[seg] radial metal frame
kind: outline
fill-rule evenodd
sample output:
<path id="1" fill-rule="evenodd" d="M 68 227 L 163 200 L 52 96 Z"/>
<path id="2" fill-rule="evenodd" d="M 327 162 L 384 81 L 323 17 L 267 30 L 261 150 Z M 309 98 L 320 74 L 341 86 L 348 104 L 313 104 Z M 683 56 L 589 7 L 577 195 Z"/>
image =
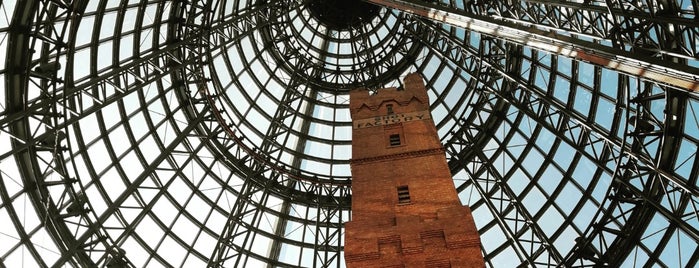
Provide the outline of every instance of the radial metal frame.
<path id="1" fill-rule="evenodd" d="M 695 90 L 697 24 L 692 19 L 697 12 L 697 1 L 691 1 L 689 10 L 667 1 L 588 1 L 584 3 L 531 0 L 512 3 L 504 1 L 471 1 L 461 9 L 454 3 L 443 5 L 405 1 L 383 1 L 395 4 L 410 3 L 413 7 L 433 9 L 446 17 L 461 16 L 520 31 L 527 25 L 538 38 L 568 42 L 596 55 L 618 51 L 617 68 L 576 53 L 545 54 L 550 49 L 509 36 L 479 37 L 477 50 L 457 28 L 433 24 L 406 13 L 405 27 L 414 40 L 449 62 L 440 64 L 439 69 L 454 68 L 469 82 L 471 114 L 449 115 L 454 122 L 437 122 L 440 128 L 452 130 L 443 138 L 454 174 L 466 173 L 468 179 L 456 184 L 461 194 L 472 190 L 485 197 L 470 205 L 475 209 L 485 208 L 498 218 L 481 227 L 481 234 L 502 230 L 510 240 L 493 249 L 483 249 L 491 267 L 497 264 L 491 260 L 512 247 L 522 264 L 532 265 L 590 267 L 602 265 L 613 267 L 636 262 L 632 255 L 641 252 L 650 257 L 637 264 L 669 265 L 661 256 L 678 233 L 699 242 L 697 221 L 699 158 L 678 159 L 678 152 L 687 143 L 697 146 L 697 133 L 686 133 L 684 124 L 698 96 L 681 89 Z M 74 61 L 67 61 L 65 77 L 59 77 L 59 63 L 74 57 L 75 35 L 88 1 L 20 1 L 11 26 L 6 29 L 9 43 L 4 75 L 6 90 L 15 93 L 0 117 L 0 130 L 14 141 L 12 149 L 3 149 L 0 159 L 18 163 L 24 189 L 12 195 L 2 186 L 2 208 L 6 209 L 21 239 L 7 254 L 26 246 L 40 266 L 133 265 L 123 250 L 124 237 L 135 232 L 137 224 L 155 209 L 144 193 L 156 189 L 156 198 L 174 200 L 166 188 L 193 162 L 212 167 L 192 155 L 211 151 L 237 162 L 225 164 L 246 177 L 231 211 L 219 211 L 229 215 L 224 233 L 205 232 L 221 236 L 220 243 L 242 234 L 253 242 L 263 213 L 273 213 L 280 218 L 270 237 L 283 235 L 294 201 L 316 206 L 314 266 L 340 266 L 342 231 L 337 223 L 348 209 L 350 194 L 347 184 L 296 173 L 301 164 L 277 165 L 267 157 L 281 153 L 270 143 L 254 150 L 241 134 L 226 129 L 220 108 L 225 106 L 209 88 L 221 91 L 214 69 L 206 70 L 213 51 L 225 47 L 237 37 L 267 27 L 251 17 L 215 18 L 206 16 L 207 12 L 223 6 L 223 2 L 204 1 L 201 6 L 178 1 L 171 9 L 159 3 L 160 14 L 153 31 L 162 31 L 166 39 L 153 38 L 153 49 L 133 48 L 137 56 L 121 61 L 116 51 L 108 70 L 90 66 L 91 77 L 73 80 Z M 130 141 L 146 169 L 133 181 L 126 181 L 126 168 L 117 163 L 124 157 L 107 144 L 115 170 L 129 187 L 98 216 L 92 200 L 83 197 L 90 181 L 104 197 L 109 193 L 97 180 L 106 174 L 91 166 L 87 152 L 96 142 L 64 139 L 81 136 L 80 120 L 92 116 L 104 121 L 108 115 L 101 110 L 115 103 L 124 108 L 123 98 L 130 95 L 143 98 L 146 86 L 157 85 L 159 99 L 174 91 L 180 103 L 165 120 L 176 122 L 182 114 L 190 121 L 166 144 L 157 144 L 163 153 L 151 161 Z M 513 181 L 518 170 L 526 170 L 523 155 L 555 153 L 565 146 L 576 152 L 568 170 L 547 156 L 541 169 L 526 177 L 542 180 L 547 165 L 565 172 L 553 195 L 545 194 L 546 199 L 557 199 L 569 184 L 584 194 L 569 213 L 557 202 L 547 200 L 541 209 L 525 207 L 529 195 L 546 191 L 536 180 L 521 190 Z M 245 265 L 249 256 L 285 267 L 288 263 L 272 261 L 281 256 L 281 242 L 297 243 L 280 237 L 274 242 L 272 258 L 252 252 L 252 242 L 219 244 L 217 250 L 234 246 L 236 262 Z M 290 114 L 297 98 L 315 94 L 313 86 L 301 92 L 288 90 L 272 121 L 278 123 L 264 135 L 270 137 L 287 131 L 282 123 Z M 25 230 L 12 204 L 26 194 L 43 222 L 34 230 Z M 30 238 L 44 228 L 58 245 L 61 258 L 47 264 Z M 603 74 L 607 68 L 633 74 L 645 70 L 655 74 L 638 76 L 618 75 L 616 97 L 605 94 Z M 512 144 L 518 135 L 538 140 L 545 132 L 557 138 L 548 150 L 533 142 L 516 151 Z M 547 210 L 572 217 L 552 233 L 539 225 Z M 655 249 L 643 243 L 658 216 L 668 222 Z M 613 103 L 615 110 L 610 128 L 595 121 L 599 102 Z M 579 212 L 592 202 L 599 210 L 585 229 L 573 223 Z M 594 160 L 596 168 L 587 184 L 574 180 L 581 162 Z M 567 252 L 556 247 L 570 225 L 579 237 Z M 586 62 L 595 63 L 593 85 L 582 84 L 578 72 Z M 588 91 L 595 96 L 587 114 L 580 112 L 573 100 Z M 146 0 L 136 4 L 123 3 L 112 9 L 122 21 L 127 6 L 145 9 Z M 286 200 L 281 211 L 265 208 L 266 200 L 272 196 Z M 86 159 L 88 173 L 72 173 L 78 153 Z M 566 74 L 555 64 L 565 57 L 572 57 L 573 74 Z M 560 77 L 566 77 L 569 84 L 566 100 L 558 97 Z M 683 264 L 691 267 L 699 262 L 698 248 L 694 248 Z M 120 215 L 121 209 L 143 209 L 135 220 Z M 501 169 L 493 159 L 516 159 L 508 171 Z M 313 75 L 300 79 L 292 77 L 287 85 L 312 83 Z M 97 46 L 106 39 L 95 34 L 91 58 L 97 58 Z M 688 175 L 680 175 L 676 168 L 693 159 Z M 551 74 L 544 89 L 535 81 L 543 73 Z M 511 127 L 537 123 L 531 132 Z M 99 124 L 101 134 L 115 131 L 110 125 Z M 151 250 L 152 257 L 163 264 L 170 263 Z M 479 150 L 496 140 L 496 149 Z M 189 248 L 199 259 L 217 259 L 200 254 Z M 437 81 L 427 79 L 428 88 L 439 86 Z M 475 16 L 473 12 L 488 12 L 490 18 Z M 107 11 L 106 2 L 101 1 L 99 10 Z M 23 53 L 34 47 L 39 55 Z M 304 152 L 302 141 L 294 151 Z M 190 154 L 183 162 L 176 156 Z M 641 58 L 640 52 L 657 58 Z M 601 199 L 597 189 L 606 189 Z M 434 105 L 445 101 L 440 95 Z M 173 224 L 159 224 L 170 230 Z M 3 173 L 3 181 L 13 178 Z M 120 224 L 114 226 L 113 213 Z M 279 35 L 271 39 L 284 42 Z M 178 213 L 192 219 L 188 212 Z M 313 109 L 307 105 L 305 115 Z M 253 214 L 252 221 L 243 220 Z"/>

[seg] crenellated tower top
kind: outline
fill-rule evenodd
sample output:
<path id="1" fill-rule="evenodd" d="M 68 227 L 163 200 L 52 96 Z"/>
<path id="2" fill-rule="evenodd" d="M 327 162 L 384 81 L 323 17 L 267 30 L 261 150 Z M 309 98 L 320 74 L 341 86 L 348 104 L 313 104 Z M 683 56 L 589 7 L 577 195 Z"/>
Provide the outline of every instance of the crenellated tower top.
<path id="1" fill-rule="evenodd" d="M 404 80 L 404 88 L 391 87 L 378 90 L 377 93 L 372 95 L 368 90 L 361 88 L 350 91 L 350 109 L 351 115 L 353 120 L 375 117 L 376 111 L 382 108 L 387 109 L 388 105 L 392 105 L 393 111 L 385 111 L 386 115 L 390 112 L 396 113 L 400 113 L 408 111 L 429 111 L 429 101 L 425 87 L 420 74 L 416 73 L 411 73 L 406 76 Z"/>

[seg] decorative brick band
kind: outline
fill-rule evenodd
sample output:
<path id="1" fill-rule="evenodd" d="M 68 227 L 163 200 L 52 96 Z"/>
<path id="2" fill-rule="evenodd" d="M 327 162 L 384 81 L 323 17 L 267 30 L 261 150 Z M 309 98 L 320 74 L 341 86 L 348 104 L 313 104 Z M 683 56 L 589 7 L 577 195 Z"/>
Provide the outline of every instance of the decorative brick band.
<path id="1" fill-rule="evenodd" d="M 480 247 L 480 242 L 479 238 L 470 238 L 465 240 L 457 241 L 453 241 L 449 243 L 445 246 L 449 249 L 454 249 L 472 247 Z"/>
<path id="2" fill-rule="evenodd" d="M 417 246 L 415 247 L 404 247 L 401 249 L 401 253 L 406 255 L 422 253 L 424 251 L 424 247 L 422 246 Z"/>
<path id="3" fill-rule="evenodd" d="M 378 240 L 379 244 L 386 243 L 384 244 L 392 243 L 396 243 L 394 242 L 400 243 L 400 239 L 401 240 L 399 235 L 391 235 L 387 236 L 379 237 Z"/>
<path id="4" fill-rule="evenodd" d="M 424 150 L 401 153 L 381 156 L 356 159 L 351 159 L 350 162 L 351 165 L 360 165 L 375 162 L 382 162 L 392 160 L 396 160 L 410 158 L 418 156 L 433 155 L 444 154 L 446 149 L 442 148 L 437 148 Z"/>
<path id="5" fill-rule="evenodd" d="M 447 268 L 452 267 L 450 262 L 449 259 L 440 259 L 436 260 L 429 260 L 425 261 L 425 267 L 430 267 L 439 268 L 443 268 L 441 267 Z"/>
<path id="6" fill-rule="evenodd" d="M 422 239 L 437 238 L 444 238 L 444 234 L 443 230 L 439 229 L 437 230 L 429 230 L 420 232 L 420 236 Z"/>
<path id="7" fill-rule="evenodd" d="M 353 262 L 357 262 L 370 260 L 379 259 L 380 256 L 378 252 L 373 252 L 375 253 L 356 254 L 346 255 L 345 257 L 346 261 Z"/>

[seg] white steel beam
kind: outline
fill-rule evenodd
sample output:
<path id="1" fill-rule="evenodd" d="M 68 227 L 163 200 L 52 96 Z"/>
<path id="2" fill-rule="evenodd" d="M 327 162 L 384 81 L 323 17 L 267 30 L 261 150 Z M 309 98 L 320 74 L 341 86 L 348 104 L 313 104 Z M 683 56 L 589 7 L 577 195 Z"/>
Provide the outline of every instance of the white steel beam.
<path id="1" fill-rule="evenodd" d="M 665 85 L 694 92 L 699 92 L 699 69 L 670 62 L 663 62 L 659 59 L 643 58 L 630 52 L 588 41 L 506 21 L 497 20 L 486 16 L 471 14 L 465 11 L 417 0 L 364 0 L 375 4 L 399 10 L 426 18 L 490 36 L 501 38 L 507 41 L 555 54 L 572 58 L 576 60 L 587 62 L 626 74 L 635 76 Z"/>

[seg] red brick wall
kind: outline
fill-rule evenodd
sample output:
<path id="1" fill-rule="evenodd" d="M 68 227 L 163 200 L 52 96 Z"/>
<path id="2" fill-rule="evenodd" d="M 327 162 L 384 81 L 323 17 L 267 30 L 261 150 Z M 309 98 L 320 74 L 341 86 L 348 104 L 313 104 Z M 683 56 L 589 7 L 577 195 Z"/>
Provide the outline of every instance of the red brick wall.
<path id="1" fill-rule="evenodd" d="M 345 259 L 348 267 L 484 267 L 478 234 L 469 208 L 460 204 L 433 121 L 429 118 L 429 102 L 422 79 L 416 74 L 411 74 L 404 80 L 405 90 L 383 89 L 371 97 L 366 90 L 353 90 L 350 94 L 350 107 L 354 125 L 353 129 L 352 190 L 352 221 L 345 224 Z M 399 186 L 408 186 L 409 202 L 399 203 L 398 190 Z M 392 134 L 400 134 L 401 144 L 397 146 L 390 146 L 388 137 Z M 393 115 L 388 113 L 387 105 L 392 105 Z M 423 113 L 428 116 L 421 118 L 415 116 Z"/>

